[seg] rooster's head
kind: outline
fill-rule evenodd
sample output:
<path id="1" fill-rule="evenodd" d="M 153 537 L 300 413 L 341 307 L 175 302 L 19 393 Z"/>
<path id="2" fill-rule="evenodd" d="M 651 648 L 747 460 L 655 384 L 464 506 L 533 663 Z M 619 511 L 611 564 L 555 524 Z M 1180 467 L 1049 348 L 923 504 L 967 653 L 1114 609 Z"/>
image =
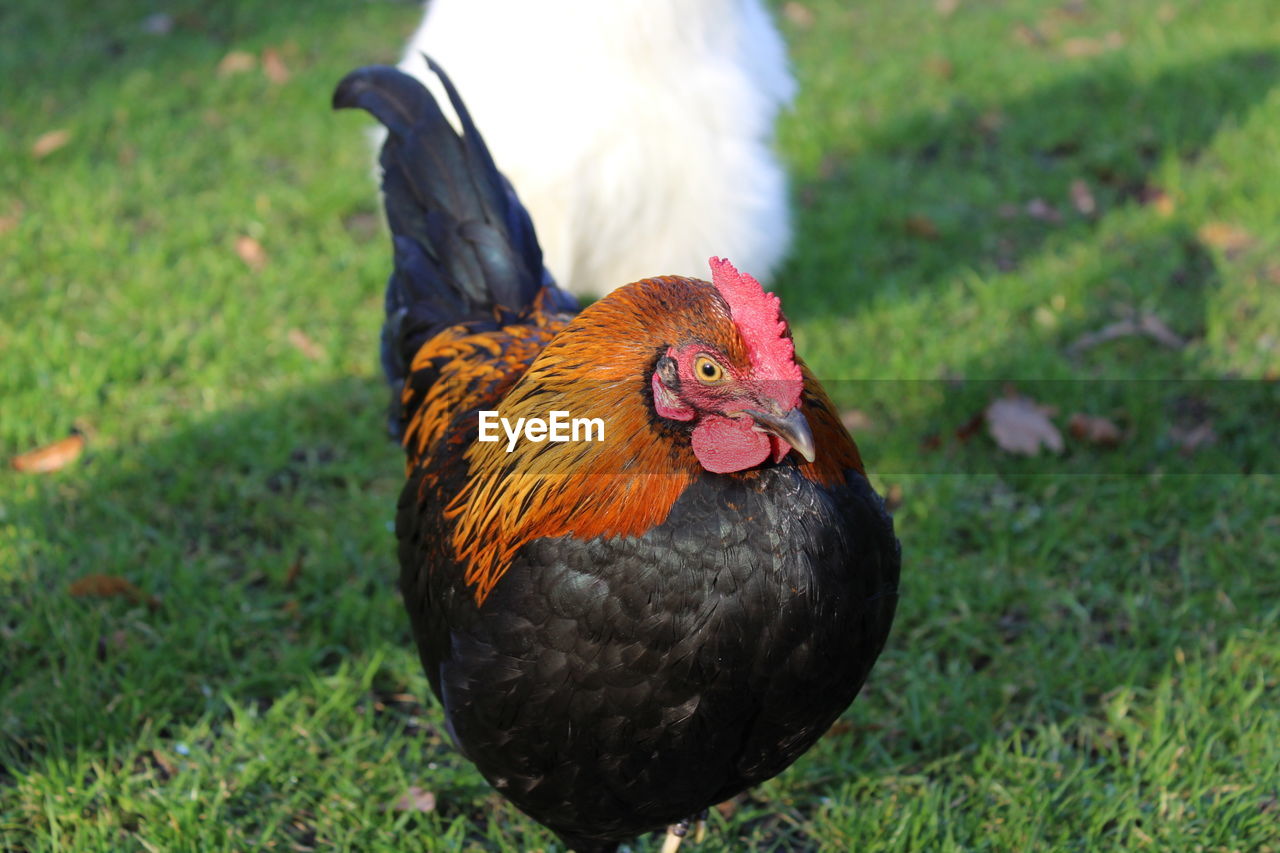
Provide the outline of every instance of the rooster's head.
<path id="1" fill-rule="evenodd" d="M 814 438 L 800 407 L 803 378 L 787 322 L 782 315 L 778 296 L 765 292 L 757 280 L 736 270 L 727 260 L 711 258 L 713 285 L 728 311 L 730 323 L 712 325 L 689 339 L 669 345 L 656 363 L 651 380 L 654 409 L 661 418 L 690 424 L 692 449 L 703 469 L 718 473 L 738 472 L 758 465 L 771 458 L 778 463 L 793 449 L 810 462 L 815 458 Z M 737 339 L 725 340 L 726 333 Z"/>

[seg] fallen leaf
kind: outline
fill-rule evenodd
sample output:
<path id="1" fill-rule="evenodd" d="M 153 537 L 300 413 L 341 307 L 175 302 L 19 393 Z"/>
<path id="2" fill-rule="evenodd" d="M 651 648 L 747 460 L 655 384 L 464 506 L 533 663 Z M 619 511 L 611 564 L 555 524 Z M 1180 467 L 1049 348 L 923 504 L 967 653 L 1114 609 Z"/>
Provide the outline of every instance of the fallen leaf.
<path id="1" fill-rule="evenodd" d="M 110 652 L 122 652 L 128 649 L 128 634 L 123 630 L 118 629 L 109 636 L 99 636 L 97 645 L 96 656 L 100 662 L 106 661 Z"/>
<path id="2" fill-rule="evenodd" d="M 960 0 L 935 0 L 934 8 L 937 13 L 944 17 L 949 17 L 957 11 L 960 5 Z"/>
<path id="3" fill-rule="evenodd" d="M 285 589 L 292 589 L 296 583 L 302 572 L 303 568 L 305 553 L 301 551 L 287 569 L 283 584 Z"/>
<path id="4" fill-rule="evenodd" d="M 162 12 L 152 14 L 143 19 L 141 26 L 142 31 L 151 35 L 164 36 L 170 34 L 174 28 L 175 21 L 171 15 Z"/>
<path id="5" fill-rule="evenodd" d="M 1141 204 L 1153 207 L 1160 216 L 1165 217 L 1171 216 L 1176 207 L 1173 197 L 1157 186 L 1146 185 L 1138 192 L 1138 199 Z"/>
<path id="6" fill-rule="evenodd" d="M 1161 344 L 1172 349 L 1178 350 L 1186 347 L 1186 341 L 1175 333 L 1156 314 L 1145 312 L 1139 316 L 1138 322 L 1141 332 Z"/>
<path id="7" fill-rule="evenodd" d="M 151 754 L 152 758 L 155 763 L 168 777 L 172 777 L 178 771 L 173 763 L 157 749 L 152 749 Z"/>
<path id="8" fill-rule="evenodd" d="M 1172 426 L 1169 431 L 1169 437 L 1179 448 L 1183 455 L 1192 455 L 1199 447 L 1211 446 L 1217 442 L 1217 435 L 1211 424 L 1207 421 L 1188 427 Z"/>
<path id="9" fill-rule="evenodd" d="M 803 29 L 807 29 L 812 26 L 815 20 L 814 14 L 810 8 L 802 3 L 793 1 L 785 3 L 782 10 L 785 17 L 794 25 Z"/>
<path id="10" fill-rule="evenodd" d="M 135 603 L 145 604 L 153 610 L 160 606 L 158 599 L 145 593 L 129 580 L 115 575 L 89 574 L 69 584 L 68 593 L 74 597 L 124 597 Z"/>
<path id="11" fill-rule="evenodd" d="M 1062 435 L 1049 418 L 1050 408 L 1042 406 L 1029 398 L 1018 396 L 997 399 L 988 406 L 985 413 L 989 433 L 999 447 L 1008 452 L 1033 457 L 1038 456 L 1042 447 L 1054 453 L 1062 452 L 1064 445 Z"/>
<path id="12" fill-rule="evenodd" d="M 275 84 L 282 84 L 289 79 L 290 73 L 277 49 L 269 47 L 263 50 L 262 57 L 263 72 L 270 81 Z"/>
<path id="13" fill-rule="evenodd" d="M 375 213 L 362 211 L 351 214 L 343 218 L 342 222 L 345 230 L 359 241 L 364 242 L 369 240 L 380 234 L 381 226 L 381 218 Z"/>
<path id="14" fill-rule="evenodd" d="M 985 421 L 986 416 L 985 411 L 976 413 L 969 420 L 957 427 L 954 433 L 957 440 L 962 444 L 967 442 L 978 433 Z"/>
<path id="15" fill-rule="evenodd" d="M 999 132 L 1004 126 L 1006 122 L 1006 117 L 1004 113 L 998 109 L 991 109 L 982 113 L 976 121 L 975 125 L 977 130 L 984 135 L 991 136 Z"/>
<path id="16" fill-rule="evenodd" d="M 1070 193 L 1073 204 L 1078 212 L 1085 216 L 1092 216 L 1097 210 L 1096 200 L 1088 183 L 1082 179 L 1076 179 L 1071 183 Z"/>
<path id="17" fill-rule="evenodd" d="M 1044 37 L 1034 28 L 1024 23 L 1018 23 L 1013 30 L 1013 38 L 1018 42 L 1026 46 L 1031 47 L 1043 45 L 1045 41 Z"/>
<path id="18" fill-rule="evenodd" d="M 1199 228 L 1197 233 L 1201 241 L 1209 247 L 1219 249 L 1228 255 L 1235 254 L 1253 245 L 1254 239 L 1250 232 L 1239 226 L 1222 222 L 1209 222 Z"/>
<path id="19" fill-rule="evenodd" d="M 1088 16 L 1088 8 L 1083 0 L 1067 0 L 1050 13 L 1074 20 L 1081 20 Z"/>
<path id="20" fill-rule="evenodd" d="M 326 350 L 298 328 L 291 328 L 287 334 L 288 341 L 305 356 L 312 361 L 323 359 Z"/>
<path id="21" fill-rule="evenodd" d="M 0 216 L 0 235 L 7 233 L 17 227 L 21 221 L 25 208 L 21 203 L 15 203 L 10 207 L 10 212 Z"/>
<path id="22" fill-rule="evenodd" d="M 31 153 L 36 159 L 41 159 L 64 147 L 71 139 L 71 132 L 65 129 L 59 129 L 44 133 L 35 140 L 31 147 Z"/>
<path id="23" fill-rule="evenodd" d="M 909 235 L 928 240 L 936 240 L 939 236 L 939 230 L 936 224 L 926 216 L 917 214 L 907 217 L 904 223 L 904 228 Z"/>
<path id="24" fill-rule="evenodd" d="M 1076 439 L 1085 442 L 1106 447 L 1113 447 L 1119 444 L 1122 434 L 1120 428 L 1113 422 L 1107 418 L 1079 413 L 1074 413 L 1068 421 L 1068 431 Z"/>
<path id="25" fill-rule="evenodd" d="M 891 513 L 895 512 L 903 504 L 903 490 L 900 484 L 895 483 L 889 485 L 885 495 L 885 510 Z"/>
<path id="26" fill-rule="evenodd" d="M 216 69 L 218 76 L 228 76 L 249 71 L 255 68 L 257 64 L 257 58 L 251 53 L 236 50 L 228 52 L 220 61 Z"/>
<path id="27" fill-rule="evenodd" d="M 85 440 L 83 436 L 77 433 L 44 446 L 12 457 L 9 464 L 16 470 L 23 473 L 48 473 L 58 471 L 77 459 L 83 451 Z"/>
<path id="28" fill-rule="evenodd" d="M 840 417 L 842 425 L 851 432 L 856 432 L 868 429 L 872 423 L 870 417 L 863 411 L 856 409 L 851 409 L 841 412 Z"/>
<path id="29" fill-rule="evenodd" d="M 925 62 L 924 67 L 927 72 L 938 79 L 945 80 L 951 80 L 954 76 L 954 64 L 948 59 L 944 57 L 932 57 Z"/>
<path id="30" fill-rule="evenodd" d="M 242 235 L 236 238 L 235 251 L 244 262 L 255 272 L 264 268 L 267 260 L 265 251 L 259 242 L 251 236 Z"/>
<path id="31" fill-rule="evenodd" d="M 1068 39 L 1061 44 L 1061 51 L 1067 58 L 1082 58 L 1095 56 L 1110 51 L 1118 49 L 1126 43 L 1123 35 L 1113 30 L 1101 39 L 1083 37 Z"/>
<path id="32" fill-rule="evenodd" d="M 407 811 L 427 813 L 434 811 L 436 806 L 436 798 L 434 793 L 412 785 L 391 807 L 396 811 Z"/>
<path id="33" fill-rule="evenodd" d="M 719 812 L 722 817 L 727 820 L 731 818 L 735 812 L 739 801 L 739 797 L 735 797 L 715 805 L 715 809 Z"/>
<path id="34" fill-rule="evenodd" d="M 1138 317 L 1122 319 L 1093 332 L 1082 335 L 1067 347 L 1069 353 L 1075 355 L 1102 344 L 1122 338 L 1141 335 L 1148 337 L 1167 347 L 1177 350 L 1186 347 L 1186 341 L 1175 333 L 1157 316 L 1149 312 L 1145 312 Z"/>
<path id="35" fill-rule="evenodd" d="M 1041 198 L 1035 198 L 1026 203 L 1026 213 L 1031 217 L 1038 220 L 1056 224 L 1062 222 L 1062 216 L 1054 207 Z"/>

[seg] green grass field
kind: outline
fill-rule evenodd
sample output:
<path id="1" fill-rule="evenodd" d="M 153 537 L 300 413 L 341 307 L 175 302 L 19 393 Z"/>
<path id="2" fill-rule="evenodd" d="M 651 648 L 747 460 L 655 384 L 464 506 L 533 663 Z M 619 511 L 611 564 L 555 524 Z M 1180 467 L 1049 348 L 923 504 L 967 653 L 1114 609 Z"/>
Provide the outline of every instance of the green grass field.
<path id="1" fill-rule="evenodd" d="M 1280 850 L 1280 153 L 1280 19 L 1273 0 L 805 0 L 778 6 L 802 92 L 778 139 L 792 176 L 798 235 L 779 284 L 803 353 L 851 416 L 876 486 L 893 496 L 906 558 L 898 623 L 867 689 L 825 740 L 790 771 L 712 815 L 712 837 L 696 850 Z M 0 14 L 0 458 L 82 433 L 83 456 L 52 475 L 0 470 L 0 850 L 553 850 L 554 838 L 501 802 L 447 743 L 397 598 L 391 519 L 402 466 L 384 436 L 385 393 L 375 356 L 389 246 L 378 217 L 362 116 L 329 112 L 332 85 L 353 66 L 394 59 L 421 13 L 414 3 L 316 1 L 295 20 L 291 4 L 11 0 Z M 1058 429 L 1076 412 L 1109 419 L 1123 430 L 1117 449 L 1066 436 L 1063 454 L 1026 459 L 1002 451 L 972 418 L 1011 386 L 1053 408 Z M 127 579 L 134 595 L 77 595 L 92 574 Z M 1114 333 L 1116 322 L 1148 316 L 1175 337 Z M 234 73 L 234 50 L 251 55 L 254 67 Z M 415 787 L 421 808 L 396 806 Z"/>

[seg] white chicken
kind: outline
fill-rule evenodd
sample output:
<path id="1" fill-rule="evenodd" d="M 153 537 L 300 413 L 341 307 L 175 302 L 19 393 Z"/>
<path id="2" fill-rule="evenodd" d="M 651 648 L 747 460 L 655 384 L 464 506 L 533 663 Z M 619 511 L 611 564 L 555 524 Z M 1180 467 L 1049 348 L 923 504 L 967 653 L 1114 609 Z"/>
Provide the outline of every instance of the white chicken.
<path id="1" fill-rule="evenodd" d="M 742 268 L 768 274 L 784 256 L 791 235 L 785 173 L 771 147 L 775 118 L 795 93 L 783 40 L 760 0 L 432 0 L 399 66 L 430 86 L 439 86 L 422 57 L 427 53 L 447 70 L 464 97 L 496 160 L 533 216 L 548 267 L 559 283 L 578 294 L 602 295 L 618 286 L 655 273 L 701 276 L 709 256 L 729 256 Z"/>

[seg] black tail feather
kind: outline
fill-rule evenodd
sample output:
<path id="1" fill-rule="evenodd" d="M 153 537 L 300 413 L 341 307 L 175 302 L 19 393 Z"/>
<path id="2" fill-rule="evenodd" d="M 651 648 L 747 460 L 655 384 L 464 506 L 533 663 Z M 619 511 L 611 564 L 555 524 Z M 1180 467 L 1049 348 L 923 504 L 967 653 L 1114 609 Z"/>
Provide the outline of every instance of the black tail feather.
<path id="1" fill-rule="evenodd" d="M 381 356 L 388 380 L 398 394 L 416 350 L 440 328 L 470 319 L 493 318 L 495 311 L 520 314 L 531 306 L 542 287 L 555 287 L 545 268 L 532 224 L 509 182 L 498 172 L 489 151 L 448 76 L 428 57 L 428 66 L 438 75 L 463 129 L 459 137 L 428 90 L 417 79 L 391 66 L 370 66 L 351 72 L 340 82 L 333 96 L 334 109 L 361 108 L 375 116 L 389 131 L 380 156 L 385 209 L 392 234 L 395 268 L 388 282 Z M 555 304 L 568 307 L 572 300 L 557 290 Z"/>

